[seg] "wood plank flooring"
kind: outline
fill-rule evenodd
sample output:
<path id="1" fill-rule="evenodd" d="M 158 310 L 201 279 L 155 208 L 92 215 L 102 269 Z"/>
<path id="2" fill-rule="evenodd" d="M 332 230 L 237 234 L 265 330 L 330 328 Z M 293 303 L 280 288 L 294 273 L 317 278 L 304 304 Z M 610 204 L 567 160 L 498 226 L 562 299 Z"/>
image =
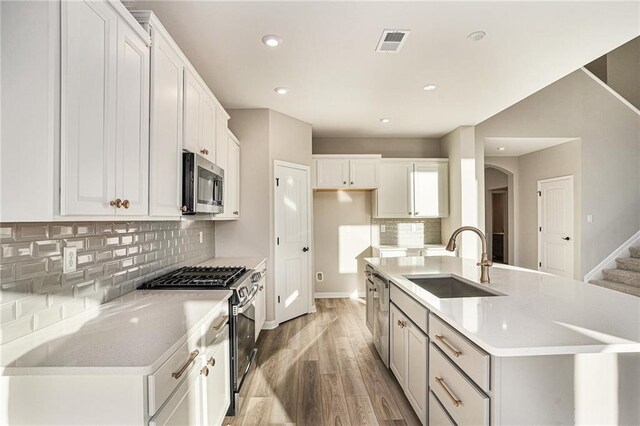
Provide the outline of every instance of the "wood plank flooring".
<path id="1" fill-rule="evenodd" d="M 256 363 L 247 379 L 243 392 L 246 396 L 241 412 L 236 416 L 225 419 L 225 424 L 230 426 L 253 425 L 295 425 L 302 426 L 329 425 L 333 426 L 360 425 L 420 425 L 419 421 L 392 373 L 384 365 L 373 346 L 372 337 L 365 323 L 365 306 L 362 301 L 350 299 L 317 299 L 316 305 L 317 312 L 284 323 L 274 330 L 262 331 L 259 339 Z"/>

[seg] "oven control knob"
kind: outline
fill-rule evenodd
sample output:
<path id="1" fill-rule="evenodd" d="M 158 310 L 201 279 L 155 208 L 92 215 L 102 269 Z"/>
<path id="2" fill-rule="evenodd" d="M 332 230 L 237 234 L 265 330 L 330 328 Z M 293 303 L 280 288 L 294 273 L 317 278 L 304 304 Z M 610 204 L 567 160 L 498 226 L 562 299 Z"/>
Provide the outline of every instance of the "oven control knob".
<path id="1" fill-rule="evenodd" d="M 244 298 L 245 296 L 245 290 L 246 289 L 243 288 L 239 289 L 239 293 L 240 297 Z"/>

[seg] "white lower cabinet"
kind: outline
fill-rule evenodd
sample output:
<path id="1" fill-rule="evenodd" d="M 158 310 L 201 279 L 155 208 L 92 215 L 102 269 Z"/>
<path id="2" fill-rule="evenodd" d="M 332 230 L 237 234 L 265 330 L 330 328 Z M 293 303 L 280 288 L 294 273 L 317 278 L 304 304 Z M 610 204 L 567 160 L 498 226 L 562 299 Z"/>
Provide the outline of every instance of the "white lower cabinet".
<path id="1" fill-rule="evenodd" d="M 178 388 L 173 395 L 162 408 L 149 422 L 149 426 L 173 426 L 196 425 L 202 425 L 201 411 L 202 391 L 198 369 L 193 369 L 188 376 Z"/>
<path id="2" fill-rule="evenodd" d="M 427 399 L 428 337 L 407 317 L 394 305 L 394 304 L 390 304 L 390 338 L 391 342 L 390 361 L 390 367 L 398 380 L 414 410 L 423 424 L 427 424 Z"/>
<path id="3" fill-rule="evenodd" d="M 219 333 L 221 333 L 207 350 L 203 359 L 204 365 L 200 371 L 200 376 L 202 381 L 203 417 L 202 426 L 218 426 L 222 424 L 230 403 L 231 394 L 230 391 L 230 363 L 229 354 L 230 346 L 228 325 Z"/>

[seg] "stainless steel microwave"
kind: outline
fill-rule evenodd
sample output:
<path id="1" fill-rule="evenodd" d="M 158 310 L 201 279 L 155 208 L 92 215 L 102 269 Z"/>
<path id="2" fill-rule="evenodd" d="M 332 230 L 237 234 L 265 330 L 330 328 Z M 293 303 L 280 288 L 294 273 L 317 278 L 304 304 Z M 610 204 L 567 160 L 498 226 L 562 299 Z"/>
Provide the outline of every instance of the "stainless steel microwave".
<path id="1" fill-rule="evenodd" d="M 196 154 L 184 151 L 183 154 L 183 169 L 182 210 L 184 215 L 223 213 L 223 187 L 224 171 L 218 166 Z"/>

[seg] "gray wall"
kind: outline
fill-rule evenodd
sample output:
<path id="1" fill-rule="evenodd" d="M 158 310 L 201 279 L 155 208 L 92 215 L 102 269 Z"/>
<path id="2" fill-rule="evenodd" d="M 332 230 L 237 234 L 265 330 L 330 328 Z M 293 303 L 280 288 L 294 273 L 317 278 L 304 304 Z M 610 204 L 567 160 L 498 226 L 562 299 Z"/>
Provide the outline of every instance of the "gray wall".
<path id="1" fill-rule="evenodd" d="M 607 84 L 637 108 L 640 108 L 640 37 L 639 37 L 614 50 L 607 55 Z"/>
<path id="2" fill-rule="evenodd" d="M 0 263 L 0 345 L 77 314 L 132 291 L 140 284 L 183 265 L 192 265 L 215 256 L 214 226 L 212 221 L 183 221 L 159 222 L 89 222 L 65 223 L 0 223 L 0 234 L 2 238 L 2 249 Z M 62 251 L 64 247 L 77 247 L 78 263 L 76 272 L 62 274 Z M 203 244 L 199 238 L 199 232 L 203 232 Z"/>
<path id="3" fill-rule="evenodd" d="M 476 143 L 483 143 L 485 137 L 572 137 L 582 139 L 580 159 L 583 173 L 582 188 L 582 216 L 579 221 L 582 231 L 581 254 L 581 276 L 588 272 L 632 235 L 640 229 L 640 117 L 584 72 L 578 70 L 491 118 L 476 126 Z M 587 214 L 593 215 L 593 223 L 586 223 Z"/>
<path id="4" fill-rule="evenodd" d="M 518 195 L 520 210 L 519 226 L 520 246 L 520 266 L 532 269 L 537 269 L 538 259 L 537 234 L 538 221 L 537 212 L 538 198 L 536 193 L 538 180 L 569 175 L 574 175 L 574 278 L 580 279 L 582 275 L 580 266 L 581 250 L 581 209 L 582 177 L 581 152 L 581 142 L 577 140 L 524 155 L 518 158 L 519 184 Z"/>
<path id="5" fill-rule="evenodd" d="M 228 111 L 231 117 L 228 125 L 240 142 L 241 168 L 241 185 L 240 218 L 236 221 L 221 221 L 216 223 L 216 251 L 218 256 L 242 257 L 247 256 L 267 257 L 267 289 L 266 293 L 267 321 L 275 321 L 275 294 L 273 270 L 273 234 L 273 163 L 275 159 L 307 165 L 311 165 L 311 125 L 269 109 L 233 109 Z"/>
<path id="6" fill-rule="evenodd" d="M 313 154 L 380 154 L 386 158 L 442 158 L 439 139 L 417 138 L 363 138 L 313 138 Z"/>

